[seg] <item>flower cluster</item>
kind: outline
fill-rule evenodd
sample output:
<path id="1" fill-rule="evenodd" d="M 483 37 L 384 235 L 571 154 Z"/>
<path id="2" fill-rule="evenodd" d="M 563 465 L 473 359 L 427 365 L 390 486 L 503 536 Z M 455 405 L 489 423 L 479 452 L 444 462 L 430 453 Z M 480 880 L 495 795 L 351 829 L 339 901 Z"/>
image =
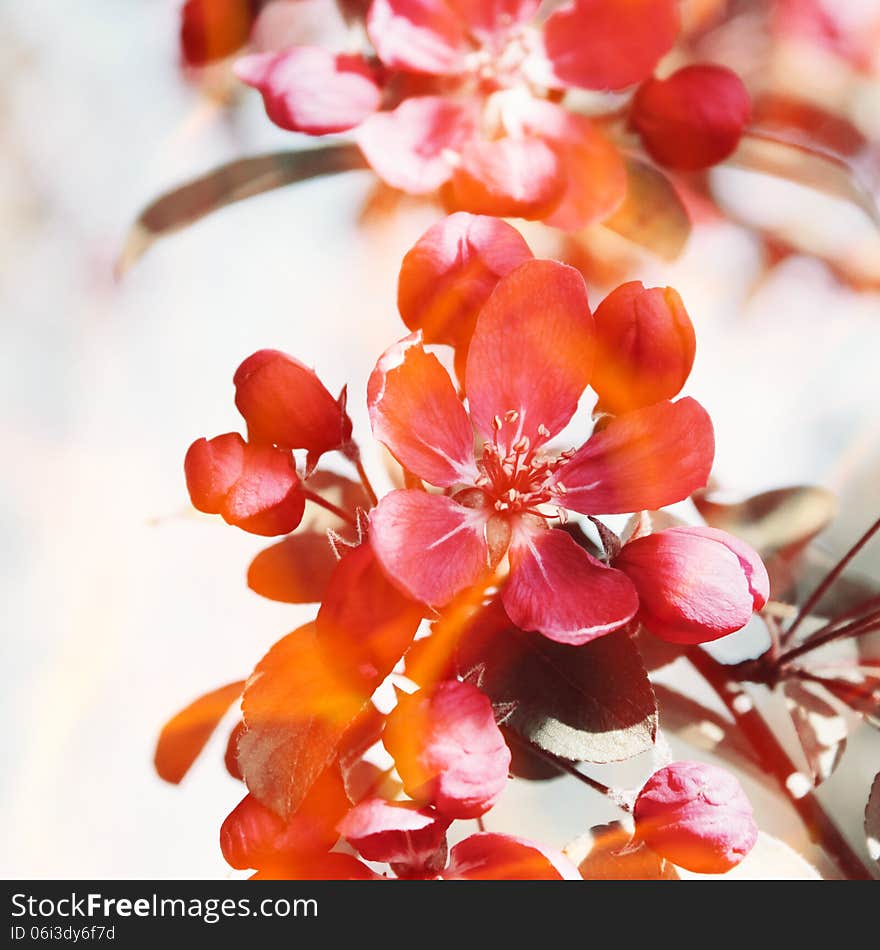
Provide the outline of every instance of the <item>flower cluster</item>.
<path id="1" fill-rule="evenodd" d="M 534 219 L 571 231 L 611 216 L 626 196 L 627 178 L 623 155 L 603 128 L 619 118 L 620 102 L 609 98 L 592 117 L 574 111 L 562 101 L 569 90 L 600 92 L 635 90 L 626 107 L 629 129 L 640 137 L 646 151 L 658 163 L 681 171 L 705 168 L 728 157 L 736 147 L 750 117 L 750 99 L 739 77 L 721 65 L 695 63 L 661 79 L 653 75 L 659 61 L 674 45 L 679 28 L 678 0 L 573 0 L 543 17 L 538 0 L 371 0 L 364 21 L 371 48 L 368 54 L 306 46 L 245 55 L 234 65 L 238 78 L 261 92 L 269 118 L 283 129 L 317 136 L 352 130 L 368 163 L 388 185 L 412 194 L 441 193 L 449 207 L 478 213 Z"/>

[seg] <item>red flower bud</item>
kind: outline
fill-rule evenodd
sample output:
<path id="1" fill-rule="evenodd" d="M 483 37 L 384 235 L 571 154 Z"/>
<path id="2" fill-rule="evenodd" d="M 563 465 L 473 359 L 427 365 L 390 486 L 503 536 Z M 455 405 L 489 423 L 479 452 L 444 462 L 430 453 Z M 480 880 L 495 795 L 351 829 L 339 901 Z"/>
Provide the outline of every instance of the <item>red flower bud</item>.
<path id="1" fill-rule="evenodd" d="M 290 453 L 268 446 L 253 445 L 245 442 L 238 433 L 228 433 L 209 440 L 199 439 L 190 446 L 184 462 L 187 485 L 194 507 L 203 512 L 222 515 L 225 521 L 251 533 L 266 536 L 286 534 L 295 529 L 302 519 L 305 501 L 298 476 Z"/>
<path id="2" fill-rule="evenodd" d="M 222 58 L 228 57 L 247 42 L 255 15 L 259 5 L 258 0 L 186 0 L 181 10 L 181 50 L 185 63 L 194 66 L 202 66 Z"/>
<path id="3" fill-rule="evenodd" d="M 248 425 L 249 439 L 254 442 L 271 443 L 286 449 L 306 449 L 308 453 L 308 471 L 312 470 L 319 457 L 325 452 L 345 447 L 351 440 L 352 424 L 345 410 L 345 389 L 336 400 L 323 385 L 315 372 L 287 354 L 274 350 L 259 350 L 241 364 L 233 377 L 236 390 L 235 403 Z"/>
<path id="4" fill-rule="evenodd" d="M 634 807 L 636 835 L 657 853 L 683 868 L 699 873 L 723 873 L 738 864 L 749 852 L 756 842 L 758 833 L 749 800 L 736 778 L 724 769 L 700 762 L 682 761 L 673 763 L 653 774 L 639 794 Z"/>
<path id="5" fill-rule="evenodd" d="M 379 798 L 371 798 L 363 801 L 350 810 L 338 825 L 336 830 L 367 860 L 390 863 L 398 875 L 407 877 L 426 876 L 438 873 L 446 863 L 446 831 L 451 821 L 429 808 L 420 808 L 413 803 L 389 802 Z"/>
<path id="6" fill-rule="evenodd" d="M 600 408 L 616 414 L 644 407 L 676 396 L 686 381 L 693 364 L 696 345 L 694 329 L 678 293 L 672 288 L 646 288 L 637 280 L 620 285 L 604 299 L 594 314 L 598 352 L 591 385 L 599 395 Z"/>
<path id="7" fill-rule="evenodd" d="M 640 605 L 638 618 L 651 633 L 669 642 L 691 644 L 711 641 L 740 629 L 749 621 L 754 610 L 761 610 L 769 596 L 769 578 L 759 555 L 746 543 L 720 530 L 704 527 L 676 527 L 636 539 L 626 544 L 614 562 L 614 566 L 629 576 L 638 593 Z"/>
<path id="8" fill-rule="evenodd" d="M 709 167 L 728 157 L 736 148 L 745 127 L 749 121 L 751 108 L 749 96 L 740 78 L 728 68 L 712 64 L 697 64 L 682 68 L 664 80 L 649 79 L 640 86 L 633 101 L 631 119 L 633 126 L 640 134 L 647 150 L 658 163 L 681 170 L 695 170 Z"/>
<path id="9" fill-rule="evenodd" d="M 432 689 L 401 696 L 385 725 L 383 743 L 393 757 L 407 794 L 420 803 L 434 805 L 445 817 L 462 819 L 479 817 L 494 805 L 506 785 L 511 756 L 496 722 L 489 699 L 471 684 L 452 680 L 438 684 Z"/>

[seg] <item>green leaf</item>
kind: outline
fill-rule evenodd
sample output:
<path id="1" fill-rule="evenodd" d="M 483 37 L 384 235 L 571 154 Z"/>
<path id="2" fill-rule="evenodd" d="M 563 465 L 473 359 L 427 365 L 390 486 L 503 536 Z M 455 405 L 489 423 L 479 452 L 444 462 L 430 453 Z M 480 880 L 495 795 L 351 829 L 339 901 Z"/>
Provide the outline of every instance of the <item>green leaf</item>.
<path id="1" fill-rule="evenodd" d="M 368 167 L 357 147 L 352 144 L 335 144 L 316 148 L 273 153 L 237 160 L 213 170 L 162 196 L 143 210 L 129 231 L 116 265 L 117 276 L 121 277 L 138 261 L 154 242 L 183 228 L 232 203 L 288 185 L 318 177 Z"/>
<path id="2" fill-rule="evenodd" d="M 579 648 L 556 643 L 536 633 L 527 633 L 514 626 L 497 607 L 486 609 L 459 645 L 457 660 L 460 672 L 482 689 L 495 704 L 516 704 L 505 725 L 541 749 L 570 761 L 584 761 L 601 764 L 623 760 L 644 752 L 654 744 L 658 721 L 656 700 L 638 651 L 625 629 L 601 637 Z"/>

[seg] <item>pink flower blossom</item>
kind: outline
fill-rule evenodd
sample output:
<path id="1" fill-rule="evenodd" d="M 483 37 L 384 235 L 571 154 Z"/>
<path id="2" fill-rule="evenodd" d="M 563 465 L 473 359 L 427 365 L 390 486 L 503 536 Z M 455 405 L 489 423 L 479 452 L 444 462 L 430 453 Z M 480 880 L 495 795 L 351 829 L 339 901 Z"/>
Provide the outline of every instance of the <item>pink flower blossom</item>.
<path id="1" fill-rule="evenodd" d="M 368 402 L 374 434 L 409 472 L 446 492 L 437 494 L 411 489 L 392 491 L 371 513 L 371 542 L 387 575 L 411 597 L 434 607 L 445 604 L 509 556 L 510 574 L 500 596 L 513 623 L 564 643 L 581 644 L 621 627 L 635 615 L 639 602 L 630 578 L 589 555 L 565 532 L 549 525 L 564 510 L 588 514 L 610 514 L 657 508 L 684 498 L 707 481 L 714 451 L 712 425 L 704 409 L 692 399 L 658 403 L 616 418 L 579 448 L 551 454 L 544 446 L 570 422 L 591 376 L 594 352 L 594 327 L 582 276 L 572 268 L 552 261 L 528 260 L 502 278 L 480 313 L 468 351 L 465 375 L 467 410 L 438 359 L 424 350 L 418 333 L 405 338 L 381 356 L 368 384 Z M 474 448 L 474 427 L 483 442 L 478 454 Z"/>

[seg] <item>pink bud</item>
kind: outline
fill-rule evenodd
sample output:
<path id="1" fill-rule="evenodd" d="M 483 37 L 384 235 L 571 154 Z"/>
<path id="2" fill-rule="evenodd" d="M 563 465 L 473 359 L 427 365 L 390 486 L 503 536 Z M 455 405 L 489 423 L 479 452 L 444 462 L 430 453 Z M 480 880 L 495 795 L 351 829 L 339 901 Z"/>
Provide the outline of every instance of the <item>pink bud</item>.
<path id="1" fill-rule="evenodd" d="M 314 371 L 288 355 L 275 350 L 260 350 L 241 363 L 233 378 L 236 389 L 235 403 L 248 425 L 249 439 L 254 442 L 270 443 L 286 449 L 306 449 L 309 454 L 309 471 L 324 452 L 344 447 L 351 441 L 352 423 L 345 411 L 345 390 L 336 400 L 326 389 Z"/>
<path id="2" fill-rule="evenodd" d="M 640 134 L 647 150 L 656 161 L 669 167 L 684 170 L 695 170 L 709 167 L 728 157 L 736 148 L 750 117 L 751 107 L 748 93 L 739 77 L 729 69 L 713 64 L 694 64 L 680 69 L 665 79 L 649 79 L 640 86 L 633 101 L 631 116 L 632 124 Z"/>
<path id="3" fill-rule="evenodd" d="M 194 507 L 203 512 L 222 515 L 225 521 L 251 533 L 266 536 L 286 534 L 295 529 L 301 521 L 305 502 L 298 475 L 290 453 L 270 446 L 248 444 L 237 433 L 228 433 L 209 440 L 199 439 L 190 446 L 184 464 L 187 485 Z"/>
<path id="4" fill-rule="evenodd" d="M 646 289 L 639 280 L 620 285 L 604 299 L 594 314 L 597 346 L 597 356 L 591 384 L 600 397 L 600 407 L 615 414 L 629 411 L 671 398 L 678 394 L 686 381 L 693 365 L 696 343 L 694 329 L 678 293 L 672 287 Z"/>
<path id="5" fill-rule="evenodd" d="M 400 695 L 397 706 L 387 719 L 383 737 L 384 744 L 393 757 L 407 794 L 420 803 L 433 805 L 446 817 L 459 819 L 479 817 L 494 805 L 506 785 L 511 756 L 496 722 L 489 699 L 473 685 L 451 680 L 409 695 Z"/>
<path id="6" fill-rule="evenodd" d="M 643 537 L 626 544 L 614 562 L 614 566 L 628 575 L 638 591 L 640 605 L 638 618 L 651 633 L 669 642 L 695 644 L 717 639 L 742 628 L 751 618 L 753 611 L 762 609 L 769 596 L 769 578 L 759 555 L 743 541 L 719 530 L 705 527 L 676 527 Z"/>
<path id="7" fill-rule="evenodd" d="M 389 802 L 379 798 L 371 798 L 363 801 L 351 809 L 337 826 L 337 830 L 366 860 L 388 862 L 399 876 L 406 877 L 432 876 L 442 869 L 446 859 L 446 831 L 451 821 L 429 808 L 420 808 L 413 803 Z"/>
<path id="8" fill-rule="evenodd" d="M 657 853 L 683 868 L 699 873 L 723 873 L 738 864 L 749 852 L 756 842 L 758 833 L 750 803 L 737 779 L 724 769 L 700 762 L 682 761 L 673 763 L 653 774 L 640 792 L 634 807 L 636 835 Z"/>

